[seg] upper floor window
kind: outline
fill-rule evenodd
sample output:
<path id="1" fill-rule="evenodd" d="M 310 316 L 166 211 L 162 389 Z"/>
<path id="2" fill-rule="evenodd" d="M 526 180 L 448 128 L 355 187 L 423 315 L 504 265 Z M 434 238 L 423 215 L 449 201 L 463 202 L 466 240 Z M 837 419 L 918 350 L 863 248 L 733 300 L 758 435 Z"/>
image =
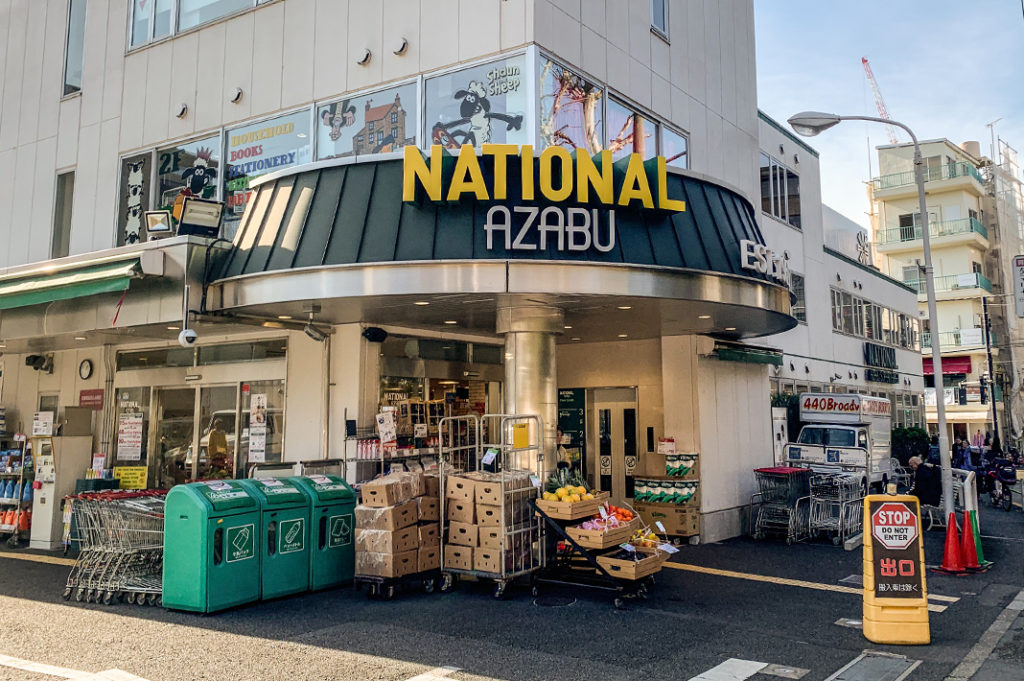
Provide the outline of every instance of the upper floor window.
<path id="1" fill-rule="evenodd" d="M 67 36 L 65 59 L 63 95 L 65 96 L 80 91 L 82 86 L 82 68 L 86 6 L 86 0 L 71 0 L 69 4 Z"/>
<path id="2" fill-rule="evenodd" d="M 53 232 L 51 242 L 51 258 L 60 258 L 68 256 L 70 251 L 70 236 L 75 176 L 75 172 L 71 171 L 58 175 L 56 181 L 56 191 Z"/>
<path id="3" fill-rule="evenodd" d="M 791 290 L 794 296 L 794 300 L 791 308 L 793 316 L 800 322 L 807 323 L 806 314 L 805 281 L 804 276 L 794 273 L 791 273 Z"/>
<path id="4" fill-rule="evenodd" d="M 668 0 L 651 0 L 651 26 L 653 31 L 662 37 L 668 39 Z"/>
<path id="5" fill-rule="evenodd" d="M 799 176 L 765 153 L 760 153 L 760 168 L 762 211 L 797 228 L 801 228 L 801 216 L 799 186 Z"/>
<path id="6" fill-rule="evenodd" d="M 245 9 L 253 7 L 267 0 L 133 0 L 132 5 L 131 30 L 131 46 L 135 47 L 166 36 L 178 31 L 184 31 Z"/>

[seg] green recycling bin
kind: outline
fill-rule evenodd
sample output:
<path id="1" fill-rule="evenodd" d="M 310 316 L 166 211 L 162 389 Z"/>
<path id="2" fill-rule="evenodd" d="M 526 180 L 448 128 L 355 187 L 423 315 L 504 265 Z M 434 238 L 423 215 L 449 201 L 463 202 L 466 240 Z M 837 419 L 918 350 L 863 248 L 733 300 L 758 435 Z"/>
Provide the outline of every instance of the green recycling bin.
<path id="1" fill-rule="evenodd" d="M 309 519 L 310 507 L 308 497 L 287 478 L 263 478 L 240 481 L 244 488 L 258 500 L 262 510 L 260 523 L 258 527 L 261 580 L 261 598 L 266 600 L 303 592 L 309 590 Z"/>
<path id="2" fill-rule="evenodd" d="M 238 482 L 225 480 L 177 485 L 166 496 L 164 528 L 163 591 L 162 599 L 164 607 L 179 610 L 209 613 L 258 600 L 260 580 L 259 559 L 256 548 L 256 534 L 260 519 L 259 503 Z"/>
<path id="3" fill-rule="evenodd" d="M 312 475 L 289 478 L 310 498 L 311 506 L 310 588 L 314 590 L 332 587 L 352 582 L 354 574 L 354 509 L 356 501 L 356 494 L 341 477 L 330 475 Z"/>

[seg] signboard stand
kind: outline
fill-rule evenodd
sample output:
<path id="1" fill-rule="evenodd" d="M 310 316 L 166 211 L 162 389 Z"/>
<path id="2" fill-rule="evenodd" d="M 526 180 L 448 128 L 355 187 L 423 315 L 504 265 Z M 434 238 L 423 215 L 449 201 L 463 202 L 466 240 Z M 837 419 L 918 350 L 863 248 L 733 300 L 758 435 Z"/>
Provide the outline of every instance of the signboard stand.
<path id="1" fill-rule="evenodd" d="M 869 495 L 864 499 L 863 588 L 863 633 L 866 638 L 875 643 L 905 645 L 930 644 L 930 631 L 927 594 L 924 571 L 924 552 L 918 499 L 910 495 Z"/>

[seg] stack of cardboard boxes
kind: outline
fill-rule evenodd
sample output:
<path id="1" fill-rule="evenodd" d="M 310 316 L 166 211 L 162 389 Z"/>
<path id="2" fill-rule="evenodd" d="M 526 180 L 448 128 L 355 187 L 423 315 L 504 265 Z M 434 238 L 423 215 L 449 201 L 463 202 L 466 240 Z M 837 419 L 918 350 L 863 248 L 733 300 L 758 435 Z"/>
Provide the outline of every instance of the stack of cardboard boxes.
<path id="1" fill-rule="evenodd" d="M 502 548 L 505 556 L 504 572 L 514 572 L 529 566 L 533 542 L 535 537 L 532 509 L 528 500 L 536 496 L 536 489 L 531 484 L 528 472 L 509 471 L 505 473 L 504 488 L 500 475 L 488 473 L 467 473 L 449 476 L 446 481 L 445 502 L 448 537 L 444 553 L 444 567 L 456 570 L 471 570 L 495 574 L 502 573 Z"/>
<path id="2" fill-rule="evenodd" d="M 356 534 L 356 575 L 392 578 L 439 569 L 440 563 L 439 510 L 439 477 L 421 472 L 404 472 L 391 474 L 363 484 L 361 490 L 361 503 L 355 508 Z"/>
<path id="3" fill-rule="evenodd" d="M 634 478 L 635 493 L 633 506 L 647 525 L 654 526 L 660 522 L 668 535 L 688 537 L 700 534 L 700 478 L 699 455 L 694 453 L 677 452 L 675 440 L 671 438 L 661 438 L 656 453 L 648 453 L 643 457 L 644 475 Z"/>

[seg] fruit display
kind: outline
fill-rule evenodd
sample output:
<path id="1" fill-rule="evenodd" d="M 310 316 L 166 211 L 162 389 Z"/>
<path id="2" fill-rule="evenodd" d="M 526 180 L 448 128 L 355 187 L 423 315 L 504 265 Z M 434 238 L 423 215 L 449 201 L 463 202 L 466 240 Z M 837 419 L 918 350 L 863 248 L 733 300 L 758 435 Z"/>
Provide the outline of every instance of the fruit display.
<path id="1" fill-rule="evenodd" d="M 557 488 L 554 492 L 543 492 L 542 499 L 549 501 L 556 501 L 574 503 L 585 500 L 591 500 L 595 498 L 593 494 L 588 492 L 584 486 L 580 485 L 578 486 L 566 486 Z"/>
<path id="2" fill-rule="evenodd" d="M 567 534 L 583 547 L 595 549 L 601 549 L 613 547 L 627 540 L 640 525 L 640 519 L 629 509 L 606 505 L 599 507 L 599 513 L 590 519 L 574 527 L 570 527 L 566 529 Z"/>
<path id="3" fill-rule="evenodd" d="M 615 578 L 634 581 L 638 580 L 660 571 L 666 558 L 667 554 L 655 548 L 644 546 L 636 546 L 634 550 L 624 549 L 596 557 L 597 562 Z"/>
<path id="4" fill-rule="evenodd" d="M 551 517 L 566 520 L 584 519 L 597 513 L 599 505 L 609 497 L 608 492 L 593 492 L 588 490 L 578 471 L 559 470 L 550 476 L 545 484 L 541 499 L 536 502 L 538 507 Z"/>

